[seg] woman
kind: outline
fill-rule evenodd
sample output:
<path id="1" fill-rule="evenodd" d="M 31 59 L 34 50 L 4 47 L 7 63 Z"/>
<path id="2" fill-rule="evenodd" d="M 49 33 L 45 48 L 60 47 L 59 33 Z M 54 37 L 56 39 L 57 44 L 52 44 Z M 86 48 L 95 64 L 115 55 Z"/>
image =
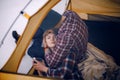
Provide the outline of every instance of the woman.
<path id="1" fill-rule="evenodd" d="M 44 65 L 44 61 L 41 62 L 37 60 L 33 60 L 36 62 L 34 63 L 33 64 L 34 68 L 40 72 L 45 72 L 48 77 L 51 77 L 65 79 L 72 79 L 70 80 L 75 79 L 79 80 L 79 79 L 81 80 L 80 73 L 79 73 L 75 58 L 76 54 L 75 56 L 75 53 L 72 53 L 72 50 L 69 55 L 65 58 L 61 64 L 61 65 L 58 66 L 60 67 L 54 68 L 48 67 Z M 52 51 L 52 48 L 55 47 L 56 41 L 56 37 L 55 39 L 56 31 L 58 30 L 54 29 L 50 29 L 46 31 L 43 35 L 43 46 L 45 51 L 45 55 L 46 54 Z"/>

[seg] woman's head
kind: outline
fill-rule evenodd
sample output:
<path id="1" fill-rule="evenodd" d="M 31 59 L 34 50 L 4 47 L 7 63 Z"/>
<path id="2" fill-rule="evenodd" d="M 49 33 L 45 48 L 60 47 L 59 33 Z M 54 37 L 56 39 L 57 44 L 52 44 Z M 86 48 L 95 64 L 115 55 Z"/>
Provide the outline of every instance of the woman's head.
<path id="1" fill-rule="evenodd" d="M 52 48 L 54 47 L 56 42 L 56 37 L 55 39 L 56 34 L 55 29 L 48 29 L 50 30 L 46 30 L 43 35 L 43 47 L 47 47 Z"/>

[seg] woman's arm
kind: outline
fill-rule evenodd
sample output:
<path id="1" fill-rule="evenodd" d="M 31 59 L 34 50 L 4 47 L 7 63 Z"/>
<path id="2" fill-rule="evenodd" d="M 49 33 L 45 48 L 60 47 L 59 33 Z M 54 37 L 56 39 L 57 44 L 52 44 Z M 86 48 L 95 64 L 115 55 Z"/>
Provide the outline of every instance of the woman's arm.
<path id="1" fill-rule="evenodd" d="M 41 72 L 43 72 L 47 73 L 48 69 L 49 68 L 45 66 L 44 61 L 41 62 L 35 59 L 33 62 L 33 67 L 37 70 Z"/>
<path id="2" fill-rule="evenodd" d="M 55 68 L 50 68 L 45 66 L 42 62 L 36 61 L 37 64 L 33 63 L 35 64 L 33 65 L 35 69 L 41 72 L 43 72 L 47 73 L 47 76 L 50 77 L 63 78 L 66 76 L 64 75 L 69 75 L 71 77 L 75 75 L 74 73 L 76 72 L 73 72 L 73 70 L 75 66 L 75 53 L 71 53 L 63 60 L 63 64 L 62 62 L 61 66 L 58 66 L 60 67 L 53 69 Z"/>

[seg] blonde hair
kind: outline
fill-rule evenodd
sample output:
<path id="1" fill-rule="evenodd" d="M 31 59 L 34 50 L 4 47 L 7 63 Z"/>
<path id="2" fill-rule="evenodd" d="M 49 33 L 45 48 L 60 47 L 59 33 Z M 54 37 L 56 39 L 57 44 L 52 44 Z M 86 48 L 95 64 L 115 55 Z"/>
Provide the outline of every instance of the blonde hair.
<path id="1" fill-rule="evenodd" d="M 54 31 L 51 29 L 49 29 L 45 31 L 43 35 L 43 38 L 45 38 L 48 34 L 53 33 L 54 35 Z"/>
<path id="2" fill-rule="evenodd" d="M 49 29 L 45 31 L 43 35 L 43 38 L 42 47 L 46 48 L 47 46 L 46 41 L 46 37 L 47 35 L 52 33 L 55 34 L 54 30 L 53 29 Z"/>

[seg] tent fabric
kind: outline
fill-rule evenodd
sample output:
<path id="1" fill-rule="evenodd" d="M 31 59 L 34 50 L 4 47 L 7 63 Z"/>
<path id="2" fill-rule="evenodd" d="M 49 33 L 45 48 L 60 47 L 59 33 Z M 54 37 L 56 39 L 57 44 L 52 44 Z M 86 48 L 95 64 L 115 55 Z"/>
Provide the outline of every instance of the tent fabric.
<path id="1" fill-rule="evenodd" d="M 88 20 L 97 21 L 107 21 L 116 22 L 120 22 L 120 17 L 116 17 L 103 15 L 95 14 L 88 14 L 88 19 L 87 17 Z"/>
<path id="2" fill-rule="evenodd" d="M 93 14 L 98 14 L 112 16 L 120 17 L 120 5 L 114 2 L 112 1 L 114 0 L 91 0 L 93 1 L 89 0 L 71 0 L 71 4 L 72 10 L 78 13 L 78 14 L 82 13 Z"/>

